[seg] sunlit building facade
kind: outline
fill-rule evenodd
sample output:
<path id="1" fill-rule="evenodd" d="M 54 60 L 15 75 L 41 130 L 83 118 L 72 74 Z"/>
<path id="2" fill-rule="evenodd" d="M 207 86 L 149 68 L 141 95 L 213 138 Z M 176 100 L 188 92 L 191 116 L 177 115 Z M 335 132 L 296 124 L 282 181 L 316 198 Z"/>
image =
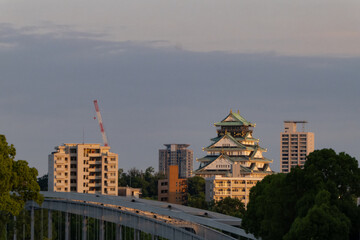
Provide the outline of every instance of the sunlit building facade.
<path id="1" fill-rule="evenodd" d="M 280 172 L 287 173 L 291 171 L 291 168 L 298 166 L 303 167 L 306 160 L 306 156 L 310 153 L 314 151 L 314 132 L 305 132 L 304 125 L 308 122 L 304 121 L 284 121 L 284 131 L 280 133 Z M 297 124 L 302 124 L 303 126 L 301 131 L 297 132 Z"/>
<path id="2" fill-rule="evenodd" d="M 110 152 L 110 146 L 100 146 L 100 144 L 88 144 L 66 143 L 61 146 L 55 147 L 55 151 L 50 154 L 48 158 L 48 172 L 49 176 L 48 181 L 48 185 L 49 191 L 60 192 L 74 192 L 94 194 L 118 195 L 118 154 Z"/>
<path id="3" fill-rule="evenodd" d="M 239 110 L 237 113 L 231 112 L 221 121 L 214 124 L 217 129 L 217 137 L 211 139 L 212 143 L 207 147 L 202 149 L 208 154 L 206 156 L 197 160 L 200 164 L 199 169 L 195 170 L 195 175 L 204 177 L 206 181 L 206 201 L 214 200 L 218 201 L 228 197 L 237 198 L 247 204 L 249 199 L 249 194 L 250 188 L 263 179 L 265 176 L 273 173 L 269 165 L 273 161 L 262 156 L 267 150 L 259 146 L 259 139 L 253 138 L 253 129 L 256 124 L 249 122 L 239 114 Z"/>

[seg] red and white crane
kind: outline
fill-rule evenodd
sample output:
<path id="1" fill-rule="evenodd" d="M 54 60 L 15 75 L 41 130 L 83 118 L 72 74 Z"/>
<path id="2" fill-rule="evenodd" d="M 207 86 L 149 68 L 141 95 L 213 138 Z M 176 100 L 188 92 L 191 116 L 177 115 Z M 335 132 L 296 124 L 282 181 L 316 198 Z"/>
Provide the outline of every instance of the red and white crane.
<path id="1" fill-rule="evenodd" d="M 97 116 L 98 121 L 100 126 L 100 130 L 102 135 L 104 146 L 108 146 L 108 142 L 106 134 L 103 126 L 102 119 L 99 108 L 97 100 L 94 100 L 94 104 Z"/>

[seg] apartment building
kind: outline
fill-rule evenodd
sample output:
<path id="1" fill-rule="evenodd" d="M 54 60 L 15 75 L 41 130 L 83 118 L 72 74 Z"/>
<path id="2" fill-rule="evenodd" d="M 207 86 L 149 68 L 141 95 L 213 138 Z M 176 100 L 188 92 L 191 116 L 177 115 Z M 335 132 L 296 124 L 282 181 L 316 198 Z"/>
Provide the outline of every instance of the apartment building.
<path id="1" fill-rule="evenodd" d="M 49 191 L 62 192 L 74 192 L 94 194 L 118 195 L 118 154 L 110 152 L 110 146 L 100 146 L 100 144 L 88 144 L 66 143 L 62 145 L 55 147 L 55 151 L 50 154 L 48 158 L 48 172 L 49 176 L 48 181 L 48 187 Z"/>
<path id="2" fill-rule="evenodd" d="M 306 156 L 310 153 L 314 151 L 314 132 L 305 132 L 305 125 L 308 121 L 284 121 L 284 131 L 280 133 L 280 171 L 284 173 L 290 172 L 292 167 L 298 166 L 303 167 L 306 160 Z M 297 132 L 297 124 L 302 124 L 302 127 L 301 131 Z"/>
<path id="3" fill-rule="evenodd" d="M 170 165 L 177 165 L 179 169 L 179 173 L 178 174 L 179 178 L 188 178 L 192 176 L 193 166 L 193 150 L 189 149 L 186 149 L 191 145 L 185 144 L 164 144 L 165 147 L 166 145 L 166 149 L 160 149 L 159 152 L 159 172 L 166 174 Z"/>
<path id="4" fill-rule="evenodd" d="M 158 183 L 158 201 L 162 201 L 177 204 L 182 204 L 186 202 L 187 190 L 187 179 L 181 178 L 178 177 L 178 166 L 176 165 L 172 165 L 168 167 L 167 178 L 168 179 L 159 180 Z"/>
<path id="5" fill-rule="evenodd" d="M 225 177 L 217 175 L 218 176 L 213 176 L 209 178 L 206 178 L 205 185 L 205 193 L 206 191 L 205 200 L 207 201 L 211 201 L 213 200 L 218 201 L 222 200 L 227 197 L 235 198 L 239 199 L 246 205 L 248 204 L 249 200 L 250 189 L 263 179 L 263 177 Z"/>

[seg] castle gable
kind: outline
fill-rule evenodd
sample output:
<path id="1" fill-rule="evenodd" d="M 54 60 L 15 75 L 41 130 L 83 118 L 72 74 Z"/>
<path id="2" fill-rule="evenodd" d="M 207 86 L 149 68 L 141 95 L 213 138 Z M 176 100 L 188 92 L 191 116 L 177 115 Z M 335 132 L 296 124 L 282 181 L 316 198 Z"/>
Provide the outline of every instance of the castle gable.
<path id="1" fill-rule="evenodd" d="M 211 163 L 207 165 L 204 169 L 209 170 L 230 170 L 232 166 L 233 163 L 228 159 L 222 155 L 215 160 Z"/>

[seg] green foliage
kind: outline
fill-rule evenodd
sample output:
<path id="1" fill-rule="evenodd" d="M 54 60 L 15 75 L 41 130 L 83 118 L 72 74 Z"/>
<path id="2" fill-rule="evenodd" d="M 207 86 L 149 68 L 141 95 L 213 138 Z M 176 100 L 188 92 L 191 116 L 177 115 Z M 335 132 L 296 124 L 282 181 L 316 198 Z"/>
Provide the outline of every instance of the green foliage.
<path id="1" fill-rule="evenodd" d="M 204 193 L 205 193 L 205 179 L 199 176 L 195 176 L 187 179 L 188 185 L 188 193 L 192 196 L 198 195 Z"/>
<path id="2" fill-rule="evenodd" d="M 48 191 L 48 174 L 47 174 L 43 175 L 44 176 L 38 178 L 37 181 L 38 185 L 39 184 L 41 192 L 42 191 Z"/>
<path id="3" fill-rule="evenodd" d="M 41 204 L 43 198 L 39 191 L 40 189 L 36 178 L 38 173 L 35 168 L 30 168 L 27 162 L 23 160 L 14 161 L 16 151 L 13 145 L 8 145 L 8 144 L 4 135 L 0 135 L 0 207 L 0 227 L 0 236 L 2 236 L 5 230 L 4 227 L 5 223 L 9 221 L 11 215 L 17 216 L 23 208 L 26 201 L 30 200 L 34 200 Z"/>
<path id="4" fill-rule="evenodd" d="M 315 151 L 309 155 L 305 164 L 304 169 L 294 168 L 289 174 L 275 174 L 266 177 L 254 187 L 250 190 L 250 201 L 247 206 L 247 210 L 244 216 L 242 225 L 246 231 L 251 232 L 256 236 L 260 237 L 265 240 L 272 239 L 358 239 L 360 226 L 360 208 L 356 206 L 355 199 L 360 196 L 360 171 L 357 160 L 344 153 L 337 154 L 331 149 L 324 149 Z"/>
<path id="5" fill-rule="evenodd" d="M 166 178 L 163 174 L 159 173 L 155 173 L 155 171 L 153 167 L 148 167 L 144 172 L 135 168 L 130 169 L 126 174 L 123 170 L 124 169 L 119 169 L 119 178 L 118 182 L 119 186 L 129 186 L 135 188 L 141 188 L 142 196 L 144 198 L 157 200 L 158 188 L 158 180 Z"/>
<path id="6" fill-rule="evenodd" d="M 310 209 L 305 217 L 297 217 L 291 227 L 289 232 L 284 236 L 284 240 L 296 240 L 319 239 L 335 240 L 348 239 L 349 235 L 350 222 L 348 218 L 342 213 L 339 210 L 336 206 L 330 204 L 330 193 L 325 190 L 321 190 L 316 196 L 315 201 L 315 205 Z"/>
<path id="7" fill-rule="evenodd" d="M 245 212 L 245 207 L 244 203 L 240 200 L 236 198 L 227 197 L 222 200 L 214 202 L 210 210 L 216 212 L 240 218 L 242 218 Z"/>
<path id="8" fill-rule="evenodd" d="M 288 176 L 284 174 L 275 174 L 266 177 L 254 187 L 250 190 L 250 201 L 243 219 L 243 227 L 248 231 L 253 233 L 257 236 L 260 236 L 264 239 L 281 239 L 290 227 L 295 214 L 295 208 L 296 196 L 290 186 L 288 186 L 287 181 Z"/>
<path id="9" fill-rule="evenodd" d="M 220 201 L 214 202 L 215 201 L 209 202 L 205 202 L 205 179 L 199 176 L 195 176 L 188 179 L 188 195 L 187 206 L 203 209 L 220 213 L 236 217 L 242 217 L 245 211 L 244 204 L 238 199 L 228 197 Z"/>
<path id="10" fill-rule="evenodd" d="M 190 207 L 192 207 L 202 209 L 209 210 L 209 206 L 208 202 L 205 201 L 205 195 L 204 193 L 200 193 L 200 194 L 193 196 L 192 196 L 189 194 L 188 193 L 186 205 Z"/>
<path id="11" fill-rule="evenodd" d="M 205 200 L 205 179 L 201 177 L 197 176 L 192 177 L 187 179 L 188 189 L 187 201 L 186 205 L 191 207 L 203 209 L 207 210 L 209 209 L 209 205 L 208 204 Z"/>

